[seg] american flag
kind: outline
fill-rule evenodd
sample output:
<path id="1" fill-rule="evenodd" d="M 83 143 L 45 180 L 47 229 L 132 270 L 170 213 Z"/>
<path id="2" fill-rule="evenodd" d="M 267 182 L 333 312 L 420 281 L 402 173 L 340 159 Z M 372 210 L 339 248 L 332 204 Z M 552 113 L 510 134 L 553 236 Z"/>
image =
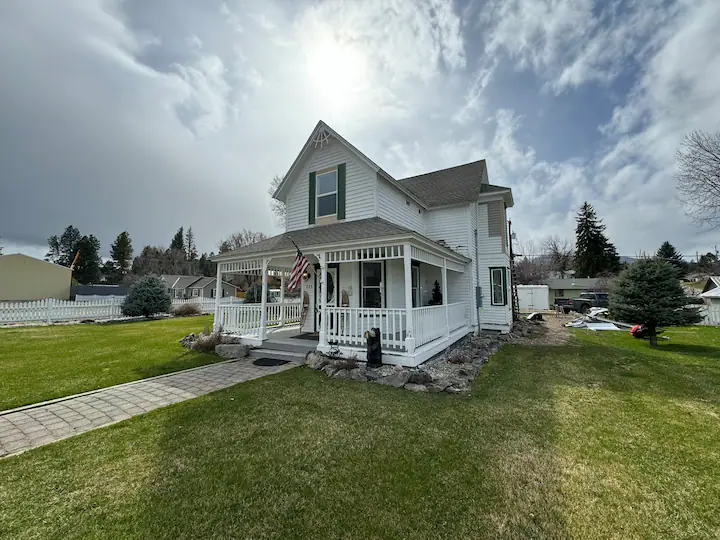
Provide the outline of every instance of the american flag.
<path id="1" fill-rule="evenodd" d="M 309 265 L 309 261 L 304 256 L 296 244 L 297 253 L 291 272 L 290 279 L 287 288 L 289 292 L 295 291 L 302 279 L 303 274 Z"/>

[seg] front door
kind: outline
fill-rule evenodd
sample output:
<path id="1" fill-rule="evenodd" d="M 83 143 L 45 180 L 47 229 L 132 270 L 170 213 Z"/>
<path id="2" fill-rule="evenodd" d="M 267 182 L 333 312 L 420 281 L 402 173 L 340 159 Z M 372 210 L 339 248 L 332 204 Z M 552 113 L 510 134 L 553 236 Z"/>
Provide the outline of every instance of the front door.
<path id="1" fill-rule="evenodd" d="M 338 305 L 338 267 L 329 267 L 327 270 L 327 286 L 326 288 L 327 300 L 326 306 L 337 307 Z M 317 270 L 315 273 L 316 278 L 315 289 L 316 293 L 315 297 L 316 301 L 315 310 L 316 315 L 315 320 L 315 332 L 319 331 L 321 318 L 320 303 L 320 293 L 321 289 L 320 285 L 321 271 Z"/>

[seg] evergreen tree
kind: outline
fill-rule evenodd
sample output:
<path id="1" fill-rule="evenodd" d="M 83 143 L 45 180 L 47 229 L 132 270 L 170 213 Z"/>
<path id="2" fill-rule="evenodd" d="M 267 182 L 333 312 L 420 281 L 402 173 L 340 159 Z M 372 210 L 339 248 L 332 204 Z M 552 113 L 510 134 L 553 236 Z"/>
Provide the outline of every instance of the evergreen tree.
<path id="1" fill-rule="evenodd" d="M 56 235 L 51 236 L 48 240 L 49 250 L 44 259 L 63 266 L 70 267 L 77 251 L 78 244 L 82 238 L 80 232 L 76 227 L 69 225 L 64 231 L 60 237 Z"/>
<path id="2" fill-rule="evenodd" d="M 640 259 L 631 265 L 617 277 L 611 296 L 609 308 L 614 317 L 629 323 L 645 324 L 648 328 L 651 346 L 657 346 L 657 329 L 661 327 L 693 324 L 703 320 L 698 307 L 688 307 L 688 301 L 677 278 L 677 269 L 668 263 L 657 259 Z"/>
<path id="3" fill-rule="evenodd" d="M 183 227 L 180 227 L 174 236 L 171 242 L 169 250 L 176 250 L 185 251 L 185 245 L 184 238 Z"/>
<path id="4" fill-rule="evenodd" d="M 685 275 L 687 269 L 687 265 L 683 259 L 682 254 L 679 253 L 674 246 L 667 241 L 665 241 L 657 251 L 655 256 L 659 259 L 669 263 L 677 269 L 678 279 Z"/>
<path id="5" fill-rule="evenodd" d="M 442 298 L 442 294 L 439 282 L 435 280 L 431 295 L 431 299 L 429 303 L 431 305 L 441 305 L 443 301 Z"/>
<path id="6" fill-rule="evenodd" d="M 604 234 L 605 226 L 597 216 L 595 210 L 591 204 L 585 201 L 576 217 L 576 234 L 575 271 L 577 277 L 595 277 L 601 273 L 610 273 L 617 272 L 620 267 L 620 260 L 615 247 Z"/>
<path id="7" fill-rule="evenodd" d="M 132 243 L 128 231 L 124 231 L 118 235 L 111 247 L 110 253 L 117 273 L 117 282 L 119 283 L 131 270 L 133 252 Z"/>
<path id="8" fill-rule="evenodd" d="M 81 284 L 91 284 L 100 282 L 102 261 L 99 255 L 100 245 L 100 241 L 93 235 L 88 236 L 83 236 L 77 243 L 77 249 L 79 252 L 79 257 L 77 262 L 73 271 L 73 277 Z"/>
<path id="9" fill-rule="evenodd" d="M 186 256 L 188 261 L 195 261 L 198 255 L 194 239 L 194 234 L 191 227 L 189 227 L 186 232 L 185 239 Z"/>
<path id="10" fill-rule="evenodd" d="M 168 313 L 172 305 L 172 302 L 167 292 L 166 287 L 159 278 L 153 276 L 149 276 L 141 279 L 134 284 L 124 301 L 122 307 L 123 314 L 127 316 L 143 316 L 147 317 L 161 313 Z"/>

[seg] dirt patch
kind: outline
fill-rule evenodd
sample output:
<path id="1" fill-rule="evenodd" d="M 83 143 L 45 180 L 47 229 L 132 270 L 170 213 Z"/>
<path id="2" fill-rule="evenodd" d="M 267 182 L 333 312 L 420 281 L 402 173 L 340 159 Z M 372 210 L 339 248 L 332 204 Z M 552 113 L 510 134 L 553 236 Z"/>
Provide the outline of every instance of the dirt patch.
<path id="1" fill-rule="evenodd" d="M 512 342 L 527 345 L 564 345 L 569 342 L 571 335 L 570 329 L 563 325 L 573 319 L 570 316 L 558 317 L 553 313 L 543 313 L 542 315 L 544 320 L 533 326 L 535 332 L 528 336 L 517 336 Z M 515 326 L 523 326 L 530 323 L 522 321 Z"/>

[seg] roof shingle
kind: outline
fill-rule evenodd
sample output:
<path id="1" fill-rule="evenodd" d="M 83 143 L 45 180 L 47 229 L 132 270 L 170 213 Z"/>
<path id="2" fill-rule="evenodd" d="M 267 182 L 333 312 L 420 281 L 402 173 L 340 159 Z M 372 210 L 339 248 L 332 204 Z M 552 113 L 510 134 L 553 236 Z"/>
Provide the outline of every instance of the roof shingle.
<path id="1" fill-rule="evenodd" d="M 399 180 L 400 184 L 430 207 L 442 206 L 477 200 L 480 194 L 506 190 L 510 188 L 481 183 L 486 171 L 486 164 L 484 159 L 470 163 L 419 175 Z"/>

